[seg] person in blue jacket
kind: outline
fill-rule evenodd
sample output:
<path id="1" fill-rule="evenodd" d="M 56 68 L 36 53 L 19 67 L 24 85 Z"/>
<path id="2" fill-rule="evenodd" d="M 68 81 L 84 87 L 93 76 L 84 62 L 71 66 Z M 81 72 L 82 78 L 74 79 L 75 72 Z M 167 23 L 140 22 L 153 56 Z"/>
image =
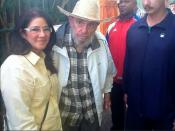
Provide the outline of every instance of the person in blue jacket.
<path id="1" fill-rule="evenodd" d="M 144 8 L 146 12 L 146 16 L 131 26 L 128 32 L 127 37 L 127 42 L 125 62 L 124 73 L 124 87 L 126 95 L 125 101 L 128 105 L 126 120 L 126 130 L 171 130 L 173 127 L 173 122 L 175 118 L 175 35 L 175 18 L 171 11 L 167 9 L 165 4 L 165 0 L 142 0 Z"/>

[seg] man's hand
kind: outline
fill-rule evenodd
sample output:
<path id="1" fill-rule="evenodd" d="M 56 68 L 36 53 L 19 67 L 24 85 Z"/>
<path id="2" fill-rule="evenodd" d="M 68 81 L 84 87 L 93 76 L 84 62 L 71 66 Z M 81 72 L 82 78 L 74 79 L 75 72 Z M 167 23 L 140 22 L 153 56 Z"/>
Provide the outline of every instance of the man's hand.
<path id="1" fill-rule="evenodd" d="M 104 96 L 104 110 L 107 111 L 110 109 L 111 103 L 110 97 L 110 93 L 105 93 Z"/>
<path id="2" fill-rule="evenodd" d="M 128 102 L 127 104 L 128 98 L 128 97 L 126 93 L 124 95 L 124 101 L 126 110 L 128 107 Z"/>

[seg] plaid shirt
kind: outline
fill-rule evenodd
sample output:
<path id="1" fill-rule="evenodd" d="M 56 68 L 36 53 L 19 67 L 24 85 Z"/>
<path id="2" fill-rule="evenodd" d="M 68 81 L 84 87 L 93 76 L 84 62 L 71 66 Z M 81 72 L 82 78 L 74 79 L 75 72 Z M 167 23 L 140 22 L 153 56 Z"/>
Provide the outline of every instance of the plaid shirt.
<path id="1" fill-rule="evenodd" d="M 77 53 L 76 48 L 75 50 L 74 44 L 71 38 L 71 34 L 70 33 L 65 35 L 64 45 L 67 49 L 71 67 L 67 86 L 62 89 L 59 106 L 62 119 L 63 126 L 65 122 L 72 126 L 78 126 L 83 118 L 83 117 L 90 122 L 93 123 L 95 119 L 95 115 L 97 115 L 93 90 L 87 67 L 87 49 L 90 48 L 98 48 L 97 39 L 93 40 L 93 42 L 89 44 L 88 48 L 86 49 L 81 53 Z"/>

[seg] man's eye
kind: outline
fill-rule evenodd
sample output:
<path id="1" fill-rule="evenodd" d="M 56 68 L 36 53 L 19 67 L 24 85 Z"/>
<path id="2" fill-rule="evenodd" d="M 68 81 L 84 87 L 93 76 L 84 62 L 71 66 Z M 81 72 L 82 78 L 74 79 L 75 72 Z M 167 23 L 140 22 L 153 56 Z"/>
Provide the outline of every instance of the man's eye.
<path id="1" fill-rule="evenodd" d="M 81 20 L 77 20 L 77 24 L 82 24 L 83 22 Z"/>

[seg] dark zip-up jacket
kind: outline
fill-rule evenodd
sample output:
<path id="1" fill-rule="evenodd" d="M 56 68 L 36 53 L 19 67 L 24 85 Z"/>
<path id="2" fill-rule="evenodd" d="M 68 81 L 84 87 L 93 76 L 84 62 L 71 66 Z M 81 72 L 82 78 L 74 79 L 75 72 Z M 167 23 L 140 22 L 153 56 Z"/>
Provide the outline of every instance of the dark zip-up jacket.
<path id="1" fill-rule="evenodd" d="M 127 40 L 126 55 L 124 73 L 124 88 L 128 96 L 128 105 L 129 109 L 138 114 L 153 119 L 159 119 L 167 117 L 174 117 L 175 109 L 175 19 L 172 13 L 169 10 L 169 12 L 165 19 L 161 23 L 157 24 L 152 27 L 148 27 L 146 20 L 147 15 L 142 19 L 134 24 L 129 30 L 127 36 Z"/>

